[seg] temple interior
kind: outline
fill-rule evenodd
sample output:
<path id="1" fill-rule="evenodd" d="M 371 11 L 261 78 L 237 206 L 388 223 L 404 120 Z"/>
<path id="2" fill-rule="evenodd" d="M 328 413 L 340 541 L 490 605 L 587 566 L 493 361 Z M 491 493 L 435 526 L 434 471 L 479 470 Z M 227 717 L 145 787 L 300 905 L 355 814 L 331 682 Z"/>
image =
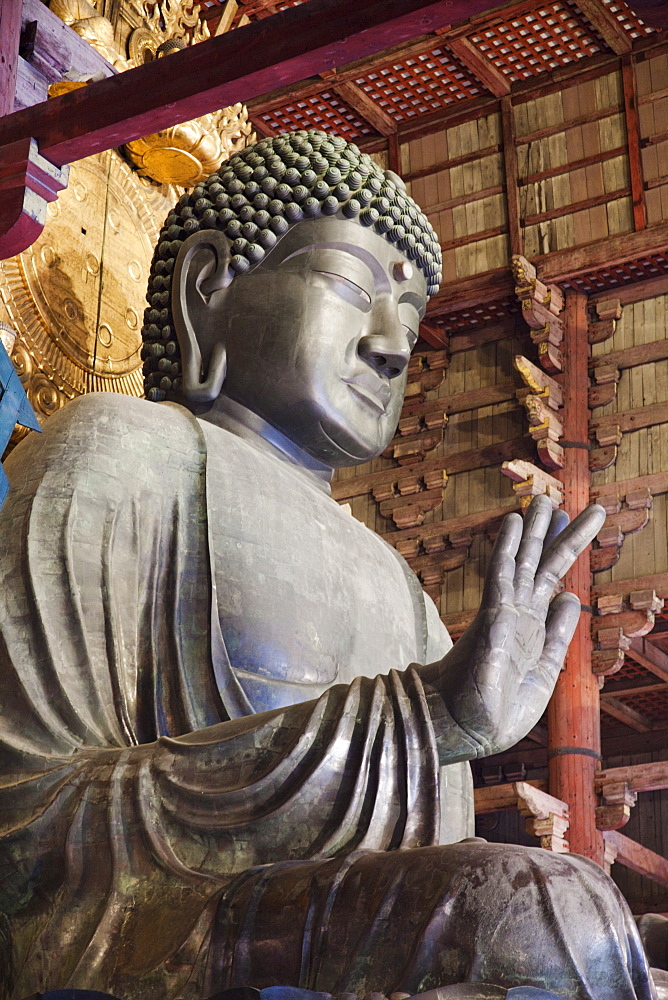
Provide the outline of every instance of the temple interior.
<path id="1" fill-rule="evenodd" d="M 352 143 L 382 170 L 398 175 L 433 227 L 442 248 L 442 282 L 429 300 L 408 369 L 406 395 L 395 435 L 376 459 L 334 471 L 331 496 L 407 561 L 455 642 L 475 620 L 492 551 L 505 514 L 525 511 L 537 495 L 573 516 L 592 501 L 604 507 L 606 521 L 564 580 L 582 601 L 582 613 L 553 695 L 542 717 L 515 746 L 472 761 L 476 835 L 492 844 L 529 846 L 562 855 L 584 855 L 610 874 L 637 919 L 651 913 L 668 917 L 668 3 L 645 0 L 568 0 L 456 3 L 452 22 L 445 3 L 412 3 L 431 12 L 405 27 L 411 4 L 392 1 L 368 28 L 378 34 L 371 54 L 323 35 L 329 0 L 0 0 L 0 190 L 44 195 L 44 212 L 0 207 L 0 339 L 13 365 L 0 370 L 0 420 L 6 459 L 80 396 L 100 392 L 143 398 L 146 370 L 156 400 L 178 389 L 178 371 L 168 353 L 141 346 L 146 287 L 160 227 L 175 202 L 248 145 L 298 130 L 319 130 Z M 121 82 L 164 58 L 175 81 L 164 106 L 178 94 L 203 110 L 182 124 L 157 115 L 149 133 L 151 94 L 133 122 L 132 89 Z M 203 72 L 205 47 L 225 43 L 229 50 L 228 107 L 211 111 L 204 94 L 217 83 Z M 255 44 L 273 53 L 259 85 L 245 67 L 244 32 L 259 28 Z M 667 936 L 650 963 L 668 969 Z M 38 166 L 31 174 L 32 152 L 11 152 L 31 138 Z M 90 100 L 99 86 L 100 136 Z M 32 181 L 47 160 L 50 182 Z M 32 407 L 18 410 L 18 384 Z"/>

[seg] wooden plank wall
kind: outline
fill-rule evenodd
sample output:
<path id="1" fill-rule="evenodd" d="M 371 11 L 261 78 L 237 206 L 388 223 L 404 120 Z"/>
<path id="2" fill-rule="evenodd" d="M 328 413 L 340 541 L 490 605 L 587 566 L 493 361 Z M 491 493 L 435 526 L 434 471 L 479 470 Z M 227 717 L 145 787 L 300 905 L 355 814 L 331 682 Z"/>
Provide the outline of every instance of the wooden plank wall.
<path id="1" fill-rule="evenodd" d="M 464 278 L 507 265 L 509 255 L 500 114 L 496 112 L 411 141 L 401 146 L 401 169 L 410 192 L 428 216 L 441 240 L 443 252 L 443 272 L 447 280 Z"/>
<path id="2" fill-rule="evenodd" d="M 668 568 L 668 494 L 655 495 L 649 524 L 639 532 L 627 535 L 621 548 L 619 560 L 611 570 L 595 574 L 596 585 L 666 572 Z M 618 482 L 668 471 L 668 423 L 660 424 L 623 433 L 616 460 L 610 468 L 592 474 L 592 487 Z M 592 355 L 597 361 L 620 351 L 668 339 L 668 295 L 660 295 L 624 305 L 621 319 L 617 322 L 615 332 L 609 340 L 592 346 Z M 668 360 L 659 360 L 627 368 L 622 368 L 616 396 L 611 403 L 594 411 L 594 419 L 661 403 L 668 403 Z M 638 294 L 642 293 L 642 285 L 638 285 Z"/>
<path id="3" fill-rule="evenodd" d="M 400 168 L 411 192 L 429 217 L 440 237 L 444 255 L 444 281 L 449 282 L 481 275 L 507 265 L 509 254 L 507 185 L 518 186 L 521 246 L 514 249 L 531 258 L 635 231 L 628 144 L 636 141 L 628 132 L 621 61 L 539 89 L 521 91 L 511 96 L 511 124 L 517 152 L 517 175 L 513 177 L 511 159 L 504 157 L 500 110 L 480 112 L 467 121 L 458 120 L 400 145 Z M 668 53 L 650 51 L 636 54 L 630 66 L 632 87 L 636 90 L 639 116 L 642 175 L 640 196 L 646 204 L 647 225 L 654 226 L 668 219 Z"/>

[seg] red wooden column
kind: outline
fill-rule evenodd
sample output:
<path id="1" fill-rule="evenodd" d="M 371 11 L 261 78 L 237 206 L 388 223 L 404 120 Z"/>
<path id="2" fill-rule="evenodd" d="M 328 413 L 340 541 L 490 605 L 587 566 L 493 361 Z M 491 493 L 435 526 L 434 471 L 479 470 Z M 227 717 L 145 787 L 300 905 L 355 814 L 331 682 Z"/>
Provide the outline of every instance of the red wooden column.
<path id="1" fill-rule="evenodd" d="M 599 686 L 592 669 L 591 615 L 589 611 L 591 583 L 589 548 L 577 561 L 565 578 L 566 588 L 578 595 L 584 608 L 548 710 L 548 744 L 550 793 L 567 802 L 570 810 L 570 827 L 567 835 L 571 852 L 581 854 L 603 865 L 604 845 L 602 833 L 596 829 L 594 778 L 600 756 Z M 564 434 L 566 463 L 561 477 L 565 488 L 565 509 L 572 518 L 589 503 L 590 477 L 587 448 L 589 415 L 587 393 L 588 386 L 587 367 L 588 354 L 586 294 L 570 292 L 566 294 L 563 391 L 564 401 Z"/>

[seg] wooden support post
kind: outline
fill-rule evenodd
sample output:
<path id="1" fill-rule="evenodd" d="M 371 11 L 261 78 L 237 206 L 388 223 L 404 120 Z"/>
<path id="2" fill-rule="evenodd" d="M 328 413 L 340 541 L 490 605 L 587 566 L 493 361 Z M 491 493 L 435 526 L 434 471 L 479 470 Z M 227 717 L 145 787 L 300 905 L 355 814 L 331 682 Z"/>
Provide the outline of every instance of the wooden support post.
<path id="1" fill-rule="evenodd" d="M 11 2 L 0 3 L 0 117 L 13 111 L 19 55 L 19 47 L 21 27 L 21 12 L 22 4 L 17 0 Z"/>
<path id="2" fill-rule="evenodd" d="M 388 136 L 388 161 L 389 169 L 401 176 L 401 155 L 399 139 L 396 131 Z"/>
<path id="3" fill-rule="evenodd" d="M 594 782 L 600 749 L 599 692 L 598 681 L 592 671 L 592 643 L 589 610 L 583 610 L 560 677 L 548 709 L 550 793 L 567 803 L 570 811 L 569 843 L 571 851 L 588 857 L 604 866 L 604 846 L 602 834 L 596 828 L 596 798 Z M 588 504 L 590 481 L 587 444 L 588 439 L 587 376 L 588 351 L 587 328 L 587 298 L 583 293 L 573 292 L 566 295 L 564 354 L 565 363 L 563 387 L 565 439 L 581 447 L 569 447 L 565 453 L 565 466 L 561 474 L 565 495 L 564 509 L 573 517 Z M 590 554 L 588 548 L 565 577 L 566 588 L 578 595 L 585 609 L 590 606 Z"/>
<path id="4" fill-rule="evenodd" d="M 503 96 L 500 101 L 503 144 L 509 240 L 510 246 L 510 255 L 524 255 L 524 245 L 521 225 L 518 178 L 518 164 L 513 109 L 510 96 Z"/>
<path id="5" fill-rule="evenodd" d="M 629 164 L 634 221 L 634 227 L 636 231 L 645 229 L 647 223 L 640 142 L 640 132 L 637 101 L 635 74 L 630 55 L 622 57 L 622 75 Z"/>

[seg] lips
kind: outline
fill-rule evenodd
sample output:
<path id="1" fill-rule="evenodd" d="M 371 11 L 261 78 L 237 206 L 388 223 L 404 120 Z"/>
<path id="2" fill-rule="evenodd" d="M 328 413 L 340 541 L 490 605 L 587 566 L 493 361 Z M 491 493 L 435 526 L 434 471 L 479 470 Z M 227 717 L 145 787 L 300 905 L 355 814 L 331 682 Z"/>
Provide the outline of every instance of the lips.
<path id="1" fill-rule="evenodd" d="M 362 397 L 373 404 L 379 410 L 384 413 L 391 399 L 391 390 L 389 382 L 372 372 L 368 371 L 342 380 Z"/>

